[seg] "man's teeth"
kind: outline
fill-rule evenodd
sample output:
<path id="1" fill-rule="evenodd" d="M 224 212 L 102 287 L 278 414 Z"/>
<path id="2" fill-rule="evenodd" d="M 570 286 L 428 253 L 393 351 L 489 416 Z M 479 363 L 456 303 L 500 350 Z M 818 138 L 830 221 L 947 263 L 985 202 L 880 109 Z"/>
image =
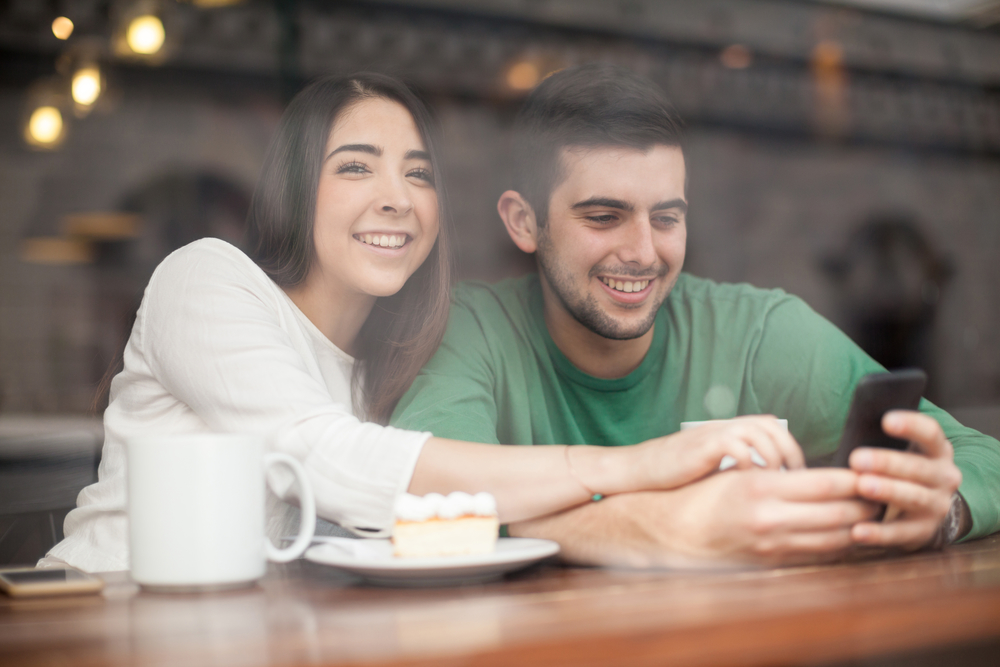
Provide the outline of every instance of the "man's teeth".
<path id="1" fill-rule="evenodd" d="M 650 281 L 649 280 L 635 281 L 617 281 L 609 278 L 601 277 L 600 280 L 613 289 L 627 293 L 643 291 L 647 287 Z"/>
<path id="2" fill-rule="evenodd" d="M 384 247 L 393 248 L 397 248 L 401 247 L 406 243 L 407 235 L 390 235 L 366 234 L 358 237 L 363 243 Z"/>

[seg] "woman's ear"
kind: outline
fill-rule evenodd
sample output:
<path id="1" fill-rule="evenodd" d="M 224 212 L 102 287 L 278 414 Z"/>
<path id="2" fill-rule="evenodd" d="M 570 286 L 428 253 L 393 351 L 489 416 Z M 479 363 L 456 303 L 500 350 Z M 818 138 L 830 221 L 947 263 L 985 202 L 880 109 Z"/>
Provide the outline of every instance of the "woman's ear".
<path id="1" fill-rule="evenodd" d="M 517 247 L 527 253 L 534 253 L 537 248 L 537 225 L 534 210 L 520 193 L 512 190 L 507 190 L 500 196 L 497 207 L 500 215 L 511 238 Z"/>

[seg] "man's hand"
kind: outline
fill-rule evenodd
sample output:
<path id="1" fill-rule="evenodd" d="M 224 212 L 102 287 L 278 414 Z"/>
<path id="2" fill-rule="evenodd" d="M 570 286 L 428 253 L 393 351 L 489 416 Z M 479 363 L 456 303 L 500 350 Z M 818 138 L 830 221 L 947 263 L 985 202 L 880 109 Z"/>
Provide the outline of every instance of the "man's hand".
<path id="1" fill-rule="evenodd" d="M 855 544 L 850 532 L 855 523 L 872 520 L 879 506 L 856 498 L 858 476 L 851 470 L 827 468 L 783 472 L 757 469 L 728 471 L 671 491 L 621 494 L 556 515 L 509 526 L 512 535 L 550 538 L 561 543 L 563 558 L 578 563 L 640 567 L 708 567 L 758 565 L 782 565 L 830 561 L 840 557 Z"/>
<path id="2" fill-rule="evenodd" d="M 868 521 L 857 524 L 852 531 L 852 538 L 859 544 L 907 549 L 919 549 L 932 541 L 941 523 L 951 506 L 953 495 L 961 483 L 962 475 L 953 462 L 953 449 L 936 420 L 927 415 L 912 411 L 892 411 L 883 416 L 882 427 L 888 435 L 910 441 L 915 452 L 902 452 L 878 448 L 859 448 L 852 453 L 849 461 L 851 469 L 858 473 L 858 496 L 887 505 L 895 517 L 881 523 Z"/>

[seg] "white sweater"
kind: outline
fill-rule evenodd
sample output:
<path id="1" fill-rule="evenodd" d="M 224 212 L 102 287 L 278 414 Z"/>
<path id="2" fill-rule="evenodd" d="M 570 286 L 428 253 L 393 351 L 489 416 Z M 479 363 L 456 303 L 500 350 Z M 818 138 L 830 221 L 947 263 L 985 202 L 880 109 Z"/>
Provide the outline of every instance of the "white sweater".
<path id="1" fill-rule="evenodd" d="M 318 516 L 371 536 L 385 535 L 392 526 L 394 498 L 407 489 L 419 452 L 430 435 L 361 422 L 352 412 L 350 380 L 354 359 L 332 344 L 265 273 L 238 249 L 218 239 L 201 239 L 171 254 L 158 266 L 147 287 L 124 355 L 124 369 L 112 382 L 110 403 L 104 415 L 105 438 L 98 482 L 81 491 L 76 508 L 65 518 L 65 538 L 47 554 L 88 572 L 129 569 L 124 443 L 132 436 L 153 433 L 245 432 L 269 435 L 272 450 L 289 453 L 304 464 L 315 493 Z M 283 500 L 293 500 L 293 476 L 282 467 L 273 467 L 269 473 L 267 534 L 274 538 L 297 531 L 297 509 Z"/>

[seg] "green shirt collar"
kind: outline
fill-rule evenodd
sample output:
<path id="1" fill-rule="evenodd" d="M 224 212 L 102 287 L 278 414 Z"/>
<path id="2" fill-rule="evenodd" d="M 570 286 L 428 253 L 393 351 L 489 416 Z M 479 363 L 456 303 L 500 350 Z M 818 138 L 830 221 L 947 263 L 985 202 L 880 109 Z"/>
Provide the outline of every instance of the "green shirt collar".
<path id="1" fill-rule="evenodd" d="M 544 314 L 544 302 L 538 275 L 534 274 L 529 284 L 529 295 L 532 317 L 546 346 L 548 352 L 558 373 L 569 381 L 595 391 L 614 392 L 630 389 L 647 377 L 653 370 L 662 366 L 667 337 L 668 323 L 663 307 L 658 311 L 654 325 L 654 336 L 650 348 L 639 366 L 629 374 L 621 378 L 607 379 L 595 377 L 580 370 L 564 355 L 555 343 L 546 326 Z"/>

